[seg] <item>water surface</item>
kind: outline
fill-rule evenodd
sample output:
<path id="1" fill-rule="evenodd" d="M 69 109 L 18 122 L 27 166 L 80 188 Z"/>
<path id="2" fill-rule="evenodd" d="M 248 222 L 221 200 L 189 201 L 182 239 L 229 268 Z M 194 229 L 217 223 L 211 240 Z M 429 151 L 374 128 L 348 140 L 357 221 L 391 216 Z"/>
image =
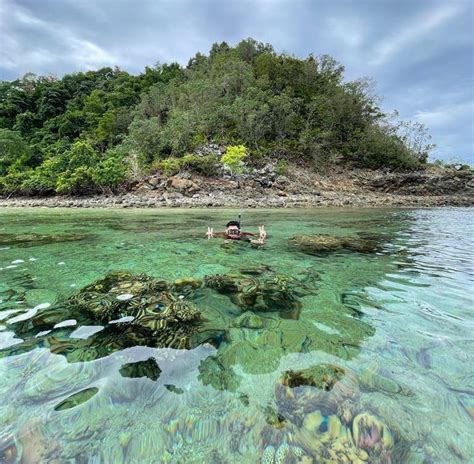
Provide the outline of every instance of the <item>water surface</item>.
<path id="1" fill-rule="evenodd" d="M 469 209 L 380 210 L 323 210 L 243 211 L 243 229 L 254 231 L 263 222 L 270 234 L 265 247 L 253 248 L 247 244 L 204 239 L 208 224 L 219 230 L 240 212 L 228 210 L 124 210 L 10 210 L 0 211 L 0 461 L 11 462 L 193 462 L 469 462 L 474 456 L 472 437 L 474 413 L 472 300 L 474 215 Z M 203 287 L 186 289 L 174 295 L 197 306 L 207 320 L 188 335 L 154 337 L 137 329 L 132 320 L 102 322 L 72 311 L 67 299 L 109 273 L 120 270 L 166 280 L 171 285 L 179 279 L 203 280 L 205 276 L 221 274 L 244 275 L 246 295 L 230 295 Z M 288 239 L 297 234 L 329 234 L 377 241 L 370 253 L 347 250 L 309 255 L 288 245 Z M 252 283 L 290 289 L 288 294 L 278 290 L 268 306 L 245 307 Z M 298 384 L 298 373 L 316 373 L 318 385 Z"/>

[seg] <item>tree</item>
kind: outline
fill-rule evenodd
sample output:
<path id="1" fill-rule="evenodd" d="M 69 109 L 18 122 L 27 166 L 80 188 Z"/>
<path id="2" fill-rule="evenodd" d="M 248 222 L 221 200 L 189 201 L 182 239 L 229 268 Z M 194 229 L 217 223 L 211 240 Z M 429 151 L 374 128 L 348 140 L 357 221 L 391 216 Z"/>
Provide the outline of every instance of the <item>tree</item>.
<path id="1" fill-rule="evenodd" d="M 232 47 L 225 42 L 214 44 L 208 54 L 197 53 L 184 68 L 176 63 L 147 66 L 141 75 L 134 76 L 118 68 L 106 68 L 66 75 L 60 79 L 50 76 L 26 75 L 11 82 L 0 82 L 0 182 L 3 191 L 9 190 L 41 193 L 59 191 L 79 192 L 118 189 L 127 177 L 138 178 L 160 164 L 174 169 L 179 165 L 203 173 L 212 172 L 216 160 L 196 158 L 194 151 L 211 139 L 230 148 L 223 159 L 237 176 L 246 156 L 239 158 L 234 149 L 247 146 L 256 156 L 249 161 L 256 163 L 263 158 L 302 162 L 315 168 L 337 163 L 373 168 L 412 169 L 424 164 L 433 146 L 426 128 L 421 124 L 389 120 L 381 111 L 373 83 L 366 79 L 344 82 L 344 66 L 328 55 L 301 57 L 275 52 L 272 46 L 249 38 Z"/>
<path id="2" fill-rule="evenodd" d="M 19 132 L 14 131 L 7 129 L 0 129 L 0 176 L 5 176 L 12 168 L 13 170 L 20 169 L 24 165 L 28 165 L 30 158 L 31 150 L 26 141 L 21 136 Z"/>

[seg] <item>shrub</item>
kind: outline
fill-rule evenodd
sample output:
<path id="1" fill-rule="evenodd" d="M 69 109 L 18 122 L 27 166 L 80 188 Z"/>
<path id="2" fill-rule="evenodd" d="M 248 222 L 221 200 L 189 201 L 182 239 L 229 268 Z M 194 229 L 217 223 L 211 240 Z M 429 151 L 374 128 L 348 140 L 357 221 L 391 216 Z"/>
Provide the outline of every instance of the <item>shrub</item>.
<path id="1" fill-rule="evenodd" d="M 81 166 L 72 171 L 66 171 L 59 176 L 56 186 L 56 192 L 61 194 L 65 193 L 70 194 L 80 194 L 87 193 L 95 189 L 94 176 L 93 168 Z"/>
<path id="2" fill-rule="evenodd" d="M 163 174 L 167 176 L 171 176 L 177 174 L 181 170 L 182 166 L 182 158 L 169 157 L 171 158 L 164 159 L 156 162 L 152 165 L 152 170 L 157 170 L 163 172 Z"/>
<path id="3" fill-rule="evenodd" d="M 98 164 L 96 168 L 93 169 L 92 174 L 92 178 L 95 184 L 103 188 L 109 188 L 113 190 L 117 189 L 125 181 L 127 174 L 127 167 L 120 156 L 112 156 L 105 159 Z"/>
<path id="4" fill-rule="evenodd" d="M 188 154 L 182 157 L 172 157 L 155 162 L 152 167 L 155 170 L 162 171 L 167 176 L 171 176 L 176 174 L 185 169 L 200 173 L 209 177 L 217 174 L 218 170 L 218 166 L 215 159 L 212 155 L 206 156 L 199 156 L 191 154 Z"/>
<path id="5" fill-rule="evenodd" d="M 412 155 L 410 151 L 396 134 L 390 133 L 378 127 L 372 127 L 361 139 L 358 147 L 357 158 L 363 167 L 367 167 L 372 169 L 387 168 L 398 170 L 412 169 L 418 167 L 420 164 Z"/>
<path id="6" fill-rule="evenodd" d="M 13 171 L 0 178 L 0 194 L 7 195 L 13 193 L 22 193 L 22 184 L 28 177 L 32 171 L 21 171 L 17 172 Z"/>
<path id="7" fill-rule="evenodd" d="M 279 175 L 284 176 L 287 174 L 288 170 L 288 161 L 284 159 L 281 159 L 277 162 L 275 172 Z"/>
<path id="8" fill-rule="evenodd" d="M 221 162 L 230 169 L 233 174 L 240 174 L 243 169 L 243 161 L 247 156 L 247 148 L 243 145 L 239 145 L 235 146 L 229 146 L 227 149 L 225 154 L 221 157 Z"/>

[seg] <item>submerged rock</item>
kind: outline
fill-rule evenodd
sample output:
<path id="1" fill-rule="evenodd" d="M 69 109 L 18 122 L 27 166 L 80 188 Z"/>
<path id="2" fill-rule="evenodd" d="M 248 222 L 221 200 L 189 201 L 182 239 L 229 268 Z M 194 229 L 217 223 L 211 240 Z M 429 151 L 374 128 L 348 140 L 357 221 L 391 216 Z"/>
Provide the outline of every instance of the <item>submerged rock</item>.
<path id="1" fill-rule="evenodd" d="M 279 412 L 285 417 L 287 417 L 300 426 L 302 418 L 311 411 L 320 410 L 322 414 L 328 415 L 337 413 L 346 400 L 356 398 L 359 392 L 356 377 L 340 367 L 332 364 L 322 364 L 298 371 L 286 371 L 277 382 L 275 389 L 275 395 Z"/>
<path id="2" fill-rule="evenodd" d="M 377 248 L 377 242 L 373 240 L 356 237 L 334 236 L 323 234 L 317 234 L 313 235 L 296 235 L 289 239 L 289 245 L 307 254 L 316 254 L 343 250 L 347 250 L 364 253 L 374 252 Z"/>
<path id="3" fill-rule="evenodd" d="M 2 463 L 11 464 L 16 463 L 21 455 L 21 451 L 17 443 L 12 439 L 4 440 L 0 438 L 0 462 Z"/>
<path id="4" fill-rule="evenodd" d="M 340 380 L 345 374 L 344 369 L 338 366 L 327 364 L 321 364 L 303 370 L 295 371 L 290 370 L 285 372 L 280 380 L 282 385 L 292 388 L 302 387 L 306 386 L 315 387 L 322 390 L 328 391 L 332 389 L 336 382 Z"/>
<path id="5" fill-rule="evenodd" d="M 97 321 L 105 323 L 126 317 L 133 317 L 133 324 L 153 330 L 157 330 L 170 323 L 183 322 L 196 322 L 200 320 L 200 312 L 194 304 L 172 293 L 171 286 L 163 280 L 155 279 L 143 274 L 135 276 L 125 272 L 117 272 L 109 274 L 105 277 L 82 289 L 68 300 L 68 304 L 89 313 Z"/>
<path id="6" fill-rule="evenodd" d="M 287 318 L 298 318 L 299 312 L 302 306 L 296 293 L 302 293 L 302 284 L 294 279 L 283 275 L 275 275 L 254 277 L 248 275 L 216 274 L 218 275 L 205 276 L 204 281 L 205 286 L 214 289 L 223 294 L 229 295 L 233 303 L 240 307 L 243 311 L 259 311 L 263 312 L 274 311 L 285 311 Z"/>
<path id="7" fill-rule="evenodd" d="M 0 246 L 15 245 L 21 247 L 30 247 L 40 245 L 65 242 L 86 240 L 94 236 L 90 234 L 61 234 L 57 235 L 45 234 L 39 234 L 31 233 L 29 234 L 0 234 Z"/>
<path id="8" fill-rule="evenodd" d="M 204 278 L 204 285 L 209 288 L 216 290 L 219 292 L 224 294 L 229 293 L 234 293 L 239 291 L 238 281 L 236 276 L 232 276 L 223 274 L 215 274 L 213 275 L 206 275 Z"/>
<path id="9" fill-rule="evenodd" d="M 260 275 L 270 270 L 271 269 L 269 266 L 262 264 L 258 265 L 248 265 L 240 268 L 240 273 L 246 275 Z"/>
<path id="10" fill-rule="evenodd" d="M 64 355 L 70 362 L 79 362 L 97 359 L 119 350 L 133 346 L 165 347 L 187 349 L 212 341 L 221 334 L 215 327 L 207 331 L 201 330 L 204 322 L 201 311 L 191 300 L 196 284 L 188 279 L 178 282 L 171 283 L 142 274 L 136 275 L 126 272 L 114 272 L 88 285 L 58 306 L 40 305 L 17 321 L 11 318 L 8 324 L 23 341 L 2 351 L 4 355 L 18 354 L 42 346 L 48 348 L 51 352 Z M 96 332 L 85 338 L 70 338 L 71 332 L 82 326 L 100 327 L 100 331 Z M 63 324 L 70 320 L 75 320 L 75 327 Z"/>
<path id="11" fill-rule="evenodd" d="M 379 456 L 382 458 L 382 462 L 391 462 L 390 456 L 394 443 L 394 435 L 388 426 L 380 419 L 368 413 L 364 412 L 356 416 L 353 421 L 352 427 L 354 442 L 357 447 L 364 449 L 370 454 Z"/>

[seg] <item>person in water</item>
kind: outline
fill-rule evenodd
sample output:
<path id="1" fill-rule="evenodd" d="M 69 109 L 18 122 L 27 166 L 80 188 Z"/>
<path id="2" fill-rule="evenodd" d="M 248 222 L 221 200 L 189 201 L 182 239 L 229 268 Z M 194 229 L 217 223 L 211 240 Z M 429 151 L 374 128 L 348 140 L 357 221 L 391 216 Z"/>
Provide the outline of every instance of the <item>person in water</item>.
<path id="1" fill-rule="evenodd" d="M 210 239 L 216 237 L 222 237 L 227 239 L 236 240 L 241 240 L 248 241 L 254 244 L 264 244 L 267 234 L 265 230 L 264 225 L 259 226 L 259 232 L 258 239 L 251 239 L 251 237 L 255 237 L 256 234 L 249 232 L 245 232 L 241 231 L 240 222 L 238 221 L 229 221 L 224 232 L 216 232 L 215 234 L 213 228 L 208 227 L 207 237 Z"/>

